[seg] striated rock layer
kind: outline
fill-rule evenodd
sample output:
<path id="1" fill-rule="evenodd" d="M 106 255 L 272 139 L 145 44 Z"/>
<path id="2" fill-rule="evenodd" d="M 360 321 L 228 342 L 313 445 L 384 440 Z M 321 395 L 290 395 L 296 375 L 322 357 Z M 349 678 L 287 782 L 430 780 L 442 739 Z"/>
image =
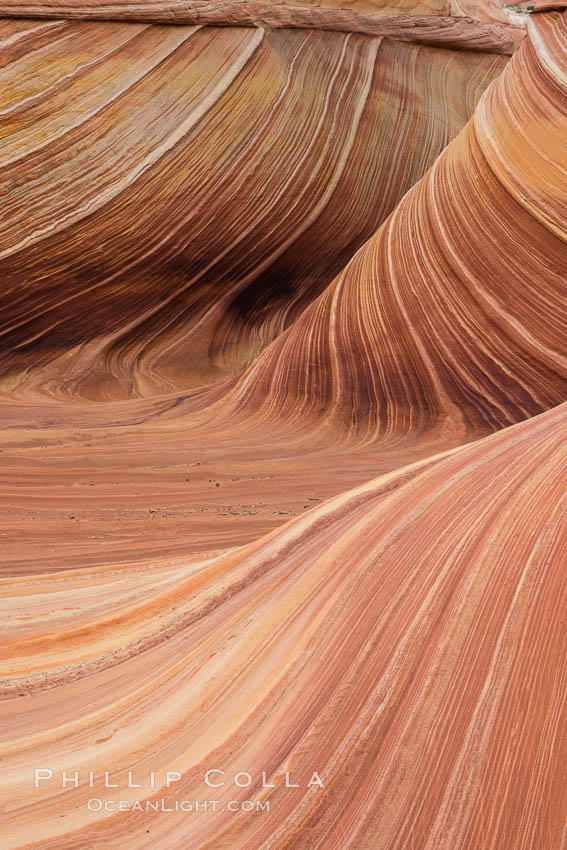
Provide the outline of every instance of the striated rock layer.
<path id="1" fill-rule="evenodd" d="M 82 23 L 4 23 L 7 46 L 30 68 L 6 87 L 5 183 L 10 201 L 2 234 L 4 348 L 1 469 L 4 547 L 1 652 L 2 848 L 337 849 L 563 850 L 566 839 L 567 525 L 567 178 L 563 161 L 567 131 L 567 14 L 556 11 L 531 16 L 527 38 L 512 59 L 436 50 L 355 35 Z M 92 811 L 86 803 L 100 800 L 219 800 L 216 812 Z M 229 811 L 229 801 L 270 800 L 270 811 Z M 227 784 L 209 789 L 202 780 L 207 769 L 223 769 Z M 53 769 L 54 777 L 33 789 L 35 767 Z M 437 159 L 441 147 L 462 126 L 484 88 L 473 117 Z M 78 785 L 61 786 L 61 771 L 79 771 Z M 65 109 L 50 108 L 78 81 Z M 101 80 L 82 89 L 81 79 L 99 69 Z M 114 38 L 136 45 L 123 59 Z M 242 770 L 252 777 L 244 788 L 231 781 Z M 122 790 L 101 787 L 104 770 Z M 165 788 L 165 771 L 180 775 Z"/>
<path id="2" fill-rule="evenodd" d="M 26 846 L 40 810 L 42 827 L 33 848 L 107 847 L 378 847 L 531 848 L 560 848 L 567 814 L 565 712 L 567 579 L 564 568 L 567 543 L 567 405 L 448 454 L 435 456 L 341 495 L 226 558 L 192 564 L 168 562 L 142 569 L 81 571 L 7 582 L 3 614 L 8 629 L 2 651 L 6 675 L 3 726 L 11 741 L 5 749 L 3 782 L 5 848 Z M 209 792 L 202 779 L 208 769 L 250 773 L 254 784 L 242 790 L 230 783 L 213 791 L 220 810 L 181 816 L 129 812 L 103 818 L 87 811 L 87 799 L 117 800 L 115 789 L 89 788 L 87 770 L 99 777 L 111 766 L 113 783 L 125 787 L 128 769 L 141 788 L 126 793 L 133 800 L 166 795 L 169 801 L 198 799 Z M 233 815 L 220 808 L 233 800 L 271 799 L 270 812 Z M 168 791 L 151 792 L 149 771 L 178 770 L 183 779 Z M 37 764 L 53 766 L 55 778 L 30 795 L 29 778 Z M 62 790 L 58 770 L 84 770 L 83 785 Z M 274 781 L 289 771 L 299 788 L 284 789 Z M 277 789 L 261 789 L 261 772 L 266 770 Z M 306 787 L 315 770 L 325 787 Z M 20 599 L 27 599 L 26 620 L 18 616 Z"/>
<path id="3" fill-rule="evenodd" d="M 334 4 L 319 3 L 299 5 L 276 2 L 257 2 L 253 0 L 159 0 L 152 2 L 101 0 L 88 4 L 81 0 L 65 0 L 58 2 L 22 3 L 18 0 L 1 0 L 0 11 L 2 16 L 88 20 L 108 20 L 153 23 L 210 25 L 270 28 L 313 28 L 330 31 L 354 32 L 412 42 L 477 51 L 512 53 L 524 37 L 522 17 L 506 15 L 494 0 L 472 0 L 466 3 L 440 7 L 435 0 L 423 2 L 374 4 L 363 0 Z"/>
<path id="4" fill-rule="evenodd" d="M 113 24 L 3 22 L 5 37 L 12 45 L 12 58 L 0 70 L 2 92 L 0 183 L 7 199 L 0 236 L 0 331 L 3 349 L 0 380 L 5 395 L 85 397 L 98 400 L 158 393 L 201 384 L 243 368 L 321 292 L 465 124 L 484 89 L 507 64 L 503 57 L 439 50 L 349 34 Z"/>
<path id="5" fill-rule="evenodd" d="M 222 415 L 248 415 L 264 420 L 275 415 L 291 422 L 322 418 L 353 436 L 386 442 L 435 436 L 463 441 L 506 426 L 559 404 L 567 395 L 567 253 L 567 186 L 563 162 L 567 120 L 565 108 L 565 17 L 551 14 L 532 26 L 531 37 L 480 102 L 473 119 L 417 185 L 410 190 L 378 232 L 361 249 L 325 293 L 245 372 L 219 406 Z"/>
<path id="6" fill-rule="evenodd" d="M 124 322 L 151 298 L 163 264 L 171 275 L 168 249 L 143 266 L 148 285 L 131 296 L 129 271 L 97 301 L 107 264 L 123 264 L 122 251 L 106 253 L 103 268 L 91 269 L 87 291 L 76 271 L 93 262 L 83 245 L 99 243 L 62 231 L 59 243 L 51 233 L 15 258 L 26 263 L 18 280 L 15 263 L 4 279 L 21 286 L 3 310 L 15 343 L 6 358 L 4 392 L 33 399 L 27 404 L 5 403 L 6 447 L 2 460 L 7 571 L 30 572 L 214 551 L 249 541 L 325 498 L 400 465 L 479 437 L 547 409 L 565 398 L 565 181 L 561 163 L 565 116 L 562 70 L 565 60 L 564 17 L 556 14 L 535 16 L 528 40 L 481 102 L 474 119 L 325 293 L 235 381 L 212 388 L 117 404 L 77 405 L 77 396 L 102 399 L 122 394 L 166 390 L 196 369 L 187 359 L 199 351 L 187 308 L 189 345 L 183 349 L 185 326 L 170 309 L 130 328 Z M 206 359 L 196 378 L 210 376 L 210 332 L 219 328 L 217 351 L 234 351 L 233 321 L 210 300 L 214 279 L 202 298 L 215 321 L 204 328 Z M 64 279 L 41 271 L 71 251 L 73 272 Z M 286 300 L 278 301 L 277 278 L 273 290 L 275 326 L 285 323 Z M 110 219 L 111 207 L 80 219 L 81 228 Z M 115 326 L 116 340 L 95 337 L 92 330 L 103 321 Z M 111 224 L 109 246 L 131 238 L 130 230 Z M 242 337 L 258 323 L 252 308 L 244 312 Z M 51 294 L 68 284 L 79 297 L 55 300 Z M 30 296 L 29 265 L 34 269 L 41 299 Z M 424 48 L 390 45 L 392 51 L 422 52 Z M 155 218 L 148 216 L 145 234 L 157 231 Z M 70 402 L 38 402 L 47 393 Z M 386 133 L 382 156 L 395 136 Z M 262 283 L 251 292 L 262 299 Z M 155 199 L 156 181 L 148 191 Z"/>

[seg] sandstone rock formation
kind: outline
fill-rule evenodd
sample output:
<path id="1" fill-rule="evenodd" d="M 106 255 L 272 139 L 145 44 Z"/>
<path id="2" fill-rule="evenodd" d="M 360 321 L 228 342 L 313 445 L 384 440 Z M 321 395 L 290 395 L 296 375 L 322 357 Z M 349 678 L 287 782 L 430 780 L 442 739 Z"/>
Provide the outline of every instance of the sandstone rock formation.
<path id="1" fill-rule="evenodd" d="M 314 31 L 145 26 L 138 24 L 5 23 L 6 38 L 23 52 L 2 69 L 4 90 L 0 181 L 8 199 L 0 236 L 1 318 L 5 354 L 1 378 L 11 394 L 47 393 L 103 399 L 151 394 L 197 385 L 242 368 L 321 292 L 468 120 L 482 91 L 506 65 L 505 57 L 439 50 L 349 34 Z"/>
<path id="2" fill-rule="evenodd" d="M 2 30 L 0 298 L 2 319 L 0 497 L 2 501 L 1 784 L 3 848 L 354 848 L 358 850 L 563 850 L 566 818 L 567 372 L 567 12 L 544 7 L 527 16 L 527 34 L 513 56 L 424 45 L 421 31 L 413 41 L 312 27 L 162 25 L 155 23 L 173 4 L 18 6 L 4 0 Z M 490 5 L 407 11 L 420 31 L 420 16 L 500 33 L 513 30 Z M 145 805 L 164 798 L 168 803 L 219 800 L 217 809 L 165 812 Z M 140 801 L 126 811 L 92 809 L 90 799 Z M 226 784 L 208 788 L 202 778 L 213 768 Z M 241 808 L 247 800 L 270 801 L 269 812 Z M 35 789 L 34 767 L 53 771 Z M 61 771 L 78 776 L 62 788 Z M 251 784 L 232 781 L 242 771 Z"/>
<path id="3" fill-rule="evenodd" d="M 412 42 L 477 51 L 512 53 L 523 37 L 523 20 L 506 15 L 494 0 L 473 0 L 469 3 L 456 4 L 449 9 L 434 2 L 371 5 L 361 0 L 342 2 L 322 8 L 320 4 L 297 5 L 293 3 L 261 2 L 254 0 L 159 0 L 152 2 L 101 0 L 88 4 L 81 0 L 66 0 L 62 2 L 22 3 L 17 0 L 4 0 L 0 5 L 0 13 L 6 16 L 82 20 L 112 20 L 150 23 L 154 24 L 244 26 L 267 28 L 314 28 L 326 31 L 354 32 Z"/>

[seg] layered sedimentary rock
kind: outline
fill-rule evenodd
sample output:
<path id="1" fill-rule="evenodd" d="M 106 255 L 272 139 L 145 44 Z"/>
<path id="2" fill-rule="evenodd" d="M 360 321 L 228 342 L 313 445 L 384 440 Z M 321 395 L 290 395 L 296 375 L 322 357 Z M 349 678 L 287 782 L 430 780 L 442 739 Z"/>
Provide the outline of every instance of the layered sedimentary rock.
<path id="1" fill-rule="evenodd" d="M 306 3 L 302 5 L 251 0 L 161 0 L 154 2 L 99 0 L 91 4 L 78 0 L 65 0 L 61 2 L 42 2 L 34 4 L 4 0 L 0 5 L 0 15 L 20 17 L 55 18 L 81 20 L 108 20 L 153 23 L 235 26 L 248 26 L 264 28 L 314 28 L 326 31 L 354 32 L 412 42 L 477 51 L 512 53 L 523 37 L 523 21 L 521 17 L 504 15 L 499 5 L 492 0 L 439 7 L 436 1 L 421 3 L 402 3 L 402 12 L 398 3 L 373 6 L 363 0 L 330 6 Z"/>
<path id="2" fill-rule="evenodd" d="M 3 781 L 5 848 L 27 845 L 40 810 L 43 824 L 33 847 L 312 847 L 399 848 L 412 841 L 415 847 L 560 848 L 567 814 L 564 789 L 566 640 L 564 616 L 567 590 L 563 559 L 567 545 L 567 410 L 564 406 L 449 454 L 430 458 L 340 496 L 232 555 L 203 563 L 172 563 L 139 570 L 80 572 L 7 583 L 4 619 L 8 630 L 3 648 L 6 696 L 2 723 L 11 740 L 5 749 Z M 86 810 L 87 799 L 115 801 L 131 770 L 130 800 L 167 797 L 167 807 L 211 793 L 202 779 L 213 768 L 217 809 L 180 816 L 131 811 L 103 818 Z M 230 814 L 225 807 L 232 801 L 271 798 L 271 812 Z M 39 762 L 54 771 L 31 796 L 28 782 Z M 78 770 L 78 787 L 61 788 L 61 769 Z M 248 787 L 236 788 L 231 778 L 243 771 L 252 777 Z M 182 776 L 168 791 L 163 788 L 166 769 Z M 150 769 L 160 776 L 161 790 L 150 790 Z M 25 597 L 27 619 L 18 619 L 18 601 Z M 100 787 L 111 765 L 110 790 Z M 262 771 L 276 788 L 262 789 Z M 315 771 L 323 784 L 308 786 Z M 287 771 L 295 788 L 283 788 Z"/>
<path id="3" fill-rule="evenodd" d="M 135 24 L 3 23 L 12 55 L 0 72 L 3 91 L 0 179 L 7 200 L 0 239 L 2 378 L 8 393 L 61 395 L 99 399 L 151 394 L 203 383 L 241 368 L 300 314 L 379 225 L 469 118 L 482 91 L 504 67 L 506 58 L 433 49 L 348 34 L 230 28 L 155 27 Z"/>
<path id="4" fill-rule="evenodd" d="M 501 428 L 560 403 L 567 394 L 567 255 L 566 183 L 563 163 L 566 126 L 564 78 L 561 71 L 565 61 L 565 19 L 550 15 L 533 25 L 530 40 L 512 60 L 496 84 L 483 97 L 472 120 L 421 181 L 404 198 L 380 230 L 361 249 L 325 293 L 243 374 L 230 399 L 237 410 L 253 410 L 258 417 L 267 409 L 289 419 L 325 417 L 367 437 L 398 441 L 404 436 L 420 438 L 432 430 L 458 434 L 461 440 Z"/>
<path id="5" fill-rule="evenodd" d="M 6 330 L 4 393 L 36 400 L 27 405 L 7 403 L 2 412 L 12 450 L 2 456 L 7 527 L 18 532 L 5 551 L 6 569 L 21 572 L 90 566 L 103 561 L 124 563 L 221 549 L 251 540 L 325 498 L 384 471 L 504 427 L 559 403 L 565 395 L 565 262 L 561 156 L 565 117 L 560 77 L 563 17 L 539 16 L 528 41 L 484 99 L 473 121 L 325 293 L 232 384 L 115 405 L 77 405 L 76 400 L 151 393 L 212 376 L 210 363 L 233 366 L 248 355 L 252 327 L 260 347 L 284 325 L 293 296 L 275 274 L 268 304 L 264 300 L 271 276 L 258 278 L 235 326 L 230 268 L 217 290 L 212 276 L 204 288 L 185 289 L 187 267 L 170 261 L 171 251 L 206 251 L 193 229 L 180 247 L 176 235 L 149 259 L 140 236 L 163 239 L 160 223 L 168 220 L 139 204 L 144 180 L 134 182 L 131 206 L 124 192 L 98 213 L 89 205 L 73 223 L 4 259 L 4 280 L 13 286 L 4 303 Z M 333 243 L 328 217 L 323 219 L 318 254 L 308 252 L 318 229 L 311 229 L 303 252 L 293 243 L 287 257 L 326 262 Z M 381 73 L 395 115 L 401 109 L 408 135 L 413 125 L 399 102 L 410 94 L 387 74 L 388 62 Z M 284 239 L 293 225 L 269 194 L 269 238 Z M 352 210 L 360 208 L 362 198 L 346 192 L 336 206 L 338 246 Z M 296 262 L 297 312 L 317 293 L 316 275 L 302 288 L 302 260 Z M 384 129 L 380 154 L 393 168 L 400 160 L 397 132 Z M 425 48 L 381 42 L 387 58 L 431 56 Z M 157 204 L 170 183 L 148 169 L 145 195 Z M 123 245 L 133 245 L 144 287 L 131 290 L 135 274 Z M 250 31 L 202 33 L 204 38 L 251 39 Z M 204 345 L 191 325 L 198 310 L 213 321 L 202 324 Z M 224 218 L 215 213 L 239 247 L 241 227 Z M 67 187 L 59 197 L 73 208 L 85 198 Z M 70 166 L 68 172 L 98 196 L 86 173 Z M 455 69 L 461 57 L 437 51 L 437 60 Z M 104 135 L 104 174 L 109 175 L 111 141 Z M 44 166 L 46 194 L 37 197 L 49 207 L 49 165 Z M 19 219 L 26 225 L 24 196 L 33 198 L 26 184 Z M 47 394 L 69 402 L 36 403 Z M 246 213 L 257 190 L 257 182 L 246 196 Z M 347 36 L 333 36 L 347 55 Z M 222 241 L 229 263 L 234 241 Z M 209 209 L 203 199 L 197 231 Z M 475 62 L 506 62 L 494 57 L 475 57 Z M 261 224 L 247 245 L 254 252 Z M 424 64 L 410 81 L 424 80 Z M 312 210 L 307 196 L 302 214 L 308 218 Z M 278 221 L 290 228 L 272 235 Z M 369 118 L 364 124 L 371 135 L 376 125 Z M 364 175 L 372 172 L 372 147 Z M 189 217 L 197 207 L 187 195 Z M 480 81 L 467 97 L 477 98 Z M 121 208 L 128 226 L 119 226 Z M 217 191 L 208 203 L 216 210 Z"/>
<path id="6" fill-rule="evenodd" d="M 565 13 L 533 14 L 527 38 L 511 61 L 343 34 L 149 27 L 132 23 L 4 23 L 7 45 L 31 71 L 12 75 L 2 156 L 10 202 L 4 230 L 2 464 L 4 571 L 2 610 L 2 841 L 5 848 L 309 848 L 499 850 L 561 850 L 565 842 L 567 465 L 566 349 L 567 183 L 563 162 L 567 122 L 567 23 Z M 86 805 L 92 797 L 103 800 L 219 800 L 219 808 L 177 813 L 141 808 L 99 813 Z M 270 811 L 228 811 L 228 802 L 270 799 Z M 221 769 L 224 785 L 210 789 L 202 780 L 209 769 Z M 464 129 L 436 160 L 496 74 Z M 35 767 L 54 773 L 33 789 Z M 243 788 L 232 780 L 242 770 L 252 778 Z M 101 82 L 80 83 L 98 68 Z M 52 82 L 37 86 L 39 66 Z M 62 770 L 79 777 L 62 787 Z M 104 788 L 104 771 L 121 790 Z M 331 282 L 335 267 L 357 252 Z"/>

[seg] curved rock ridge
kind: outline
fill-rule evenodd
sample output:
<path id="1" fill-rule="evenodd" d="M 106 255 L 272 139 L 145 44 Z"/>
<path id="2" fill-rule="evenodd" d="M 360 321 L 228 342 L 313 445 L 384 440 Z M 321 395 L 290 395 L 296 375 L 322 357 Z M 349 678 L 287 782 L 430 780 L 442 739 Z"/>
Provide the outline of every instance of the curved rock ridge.
<path id="1" fill-rule="evenodd" d="M 567 735 L 567 291 L 567 13 L 530 14 L 526 38 L 511 60 L 342 33 L 258 28 L 14 20 L 0 22 L 0 173 L 5 197 L 0 234 L 1 393 L 0 828 L 2 850 L 477 850 L 565 850 Z"/>
<path id="2" fill-rule="evenodd" d="M 564 789 L 567 653 L 565 552 L 567 548 L 567 404 L 468 446 L 424 460 L 337 497 L 256 542 L 223 558 L 193 564 L 164 562 L 156 568 L 55 574 L 8 582 L 2 607 L 6 628 L 2 651 L 5 690 L 15 698 L 4 703 L 2 724 L 11 741 L 3 747 L 4 847 L 211 847 L 266 848 L 349 847 L 393 850 L 402 846 L 547 850 L 560 847 L 567 813 Z M 231 783 L 213 790 L 220 809 L 178 817 L 131 811 L 103 816 L 87 811 L 87 799 L 115 800 L 132 772 L 128 799 L 195 800 L 206 790 L 202 779 L 208 769 L 224 770 L 213 781 L 245 771 L 252 779 L 245 789 Z M 270 812 L 228 815 L 227 802 L 271 797 Z M 55 777 L 30 793 L 29 777 L 37 765 L 50 765 Z M 71 764 L 84 778 L 62 790 L 59 770 Z M 112 788 L 89 788 L 88 768 L 99 779 L 110 766 Z M 166 769 L 180 773 L 173 788 L 162 787 Z M 42 814 L 41 833 L 28 845 L 39 810 Z M 274 788 L 261 789 L 261 771 L 267 771 Z M 157 788 L 150 789 L 150 769 L 160 773 Z M 286 770 L 293 775 L 293 788 L 282 787 Z M 324 785 L 307 786 L 315 771 Z"/>
<path id="3" fill-rule="evenodd" d="M 28 372 L 14 367 L 13 391 L 38 400 L 3 405 L 4 447 L 1 472 L 5 571 L 20 574 L 135 562 L 222 550 L 254 539 L 324 499 L 386 471 L 481 436 L 546 409 L 565 398 L 565 248 L 564 177 L 561 164 L 565 117 L 561 70 L 565 62 L 564 18 L 537 14 L 530 23 L 530 39 L 486 95 L 475 118 L 334 283 L 236 382 L 213 389 L 110 404 L 78 405 L 74 392 L 100 399 L 113 395 L 125 375 L 133 392 L 168 386 L 175 367 L 165 372 L 160 334 L 132 338 L 130 349 L 119 358 L 99 358 L 96 347 L 83 346 L 58 362 L 51 346 L 30 345 Z M 92 300 L 76 311 L 60 338 L 64 344 L 79 319 L 92 336 L 92 315 L 115 321 L 121 333 L 124 314 L 96 303 L 97 289 Z M 36 268 L 41 287 L 44 257 L 36 248 L 21 255 Z M 78 264 L 92 262 L 82 248 L 93 241 L 79 238 L 71 248 Z M 45 296 L 46 330 L 58 302 L 49 304 L 49 287 Z M 29 316 L 29 291 L 21 290 L 23 316 Z M 48 259 L 57 257 L 51 238 L 43 243 Z M 132 304 L 125 275 L 121 286 L 126 304 Z M 151 344 L 157 351 L 151 371 L 143 362 L 151 362 Z M 69 236 L 62 234 L 61 248 L 69 248 Z M 405 46 L 389 45 L 390 57 Z M 63 321 L 72 301 L 60 307 Z M 43 356 L 43 371 L 31 368 Z M 46 387 L 55 401 L 45 402 Z M 118 238 L 111 224 L 109 240 Z"/>
<path id="4" fill-rule="evenodd" d="M 567 44 L 565 15 L 534 16 L 529 28 L 529 38 L 480 101 L 473 119 L 437 160 L 427 175 L 410 190 L 378 232 L 365 244 L 324 294 L 250 367 L 219 406 L 221 416 L 244 410 L 260 420 L 277 415 L 288 421 L 319 420 L 341 424 L 346 432 L 383 442 L 422 438 L 430 432 L 461 442 L 507 426 L 560 403 L 567 395 L 567 180 L 563 166 L 567 132 L 566 89 Z"/>
<path id="5" fill-rule="evenodd" d="M 1 26 L 10 51 L 1 70 L 0 181 L 6 202 L 0 236 L 0 331 L 2 343 L 1 383 L 3 394 L 21 398 L 50 395 L 98 400 L 154 394 L 206 383 L 241 370 L 321 292 L 468 120 L 482 92 L 507 64 L 504 57 L 446 51 L 349 34 L 229 28 L 163 27 L 138 24 L 4 22 Z"/>
<path id="6" fill-rule="evenodd" d="M 291 15 L 311 9 L 323 19 L 325 14 L 354 12 L 379 13 L 383 15 L 412 15 L 416 17 L 429 16 L 463 16 L 479 21 L 509 22 L 503 10 L 503 4 L 496 0 L 317 0 L 302 2 L 291 0 L 268 0 L 263 5 L 252 0 L 227 0 L 222 4 L 215 0 L 157 0 L 149 4 L 136 0 L 95 0 L 89 3 L 83 0 L 41 0 L 33 4 L 26 4 L 18 0 L 3 0 L 1 7 L 9 14 L 18 9 L 25 15 L 30 15 L 26 10 L 37 10 L 45 14 L 51 10 L 58 10 L 71 14 L 83 12 L 88 15 L 102 14 L 106 11 L 117 17 L 142 14 L 152 14 L 157 17 L 161 16 L 171 22 L 183 23 L 183 16 L 190 13 L 193 8 L 204 10 L 208 7 L 213 12 L 224 9 L 228 23 L 234 23 L 248 10 L 258 10 L 261 6 L 274 8 L 274 14 L 284 14 L 287 6 Z M 538 4 L 549 3 L 553 0 L 538 0 Z"/>
<path id="7" fill-rule="evenodd" d="M 389 3 L 382 12 L 367 11 L 368 5 L 362 2 L 346 8 L 328 8 L 313 4 L 300 5 L 244 0 L 160 0 L 154 2 L 100 0 L 90 4 L 80 0 L 65 0 L 58 2 L 23 3 L 18 0 L 1 0 L 0 17 L 58 18 L 75 20 L 124 21 L 184 25 L 250 26 L 264 28 L 303 28 L 358 33 L 451 48 L 510 54 L 517 48 L 524 35 L 523 15 L 507 17 L 495 0 L 457 4 L 441 16 L 435 4 L 426 6 L 426 13 L 409 14 L 390 11 Z M 422 7 L 420 3 L 417 8 L 421 13 Z"/>

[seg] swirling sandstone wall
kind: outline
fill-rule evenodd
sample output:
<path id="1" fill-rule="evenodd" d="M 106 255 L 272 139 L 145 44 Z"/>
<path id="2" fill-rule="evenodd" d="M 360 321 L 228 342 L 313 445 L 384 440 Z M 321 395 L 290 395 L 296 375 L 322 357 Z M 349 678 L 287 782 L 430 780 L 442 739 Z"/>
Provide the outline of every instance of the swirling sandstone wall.
<path id="1" fill-rule="evenodd" d="M 505 58 L 392 43 L 353 34 L 86 23 L 28 24 L 24 30 L 4 22 L 6 37 L 23 52 L 1 70 L 5 88 L 0 179 L 8 200 L 0 241 L 2 361 L 2 376 L 11 393 L 48 392 L 94 398 L 152 394 L 201 383 L 244 366 L 316 297 L 466 122 L 483 90 L 505 65 Z"/>
<path id="2" fill-rule="evenodd" d="M 473 119 L 332 284 L 287 333 L 281 336 L 243 375 L 234 392 L 237 408 L 272 409 L 277 398 L 280 413 L 294 419 L 319 411 L 346 424 L 350 432 L 372 429 L 372 437 L 390 439 L 440 428 L 469 438 L 506 426 L 560 403 L 567 393 L 566 266 L 565 182 L 563 169 L 565 130 L 564 80 L 555 74 L 564 61 L 564 18 L 558 15 L 533 26 L 532 36 L 480 102 Z"/>
<path id="3" fill-rule="evenodd" d="M 264 848 L 386 850 L 564 850 L 567 815 L 566 785 L 567 342 L 567 12 L 549 10 L 531 15 L 526 38 L 512 58 L 320 31 L 152 26 L 131 22 L 4 21 L 3 170 L 5 205 L 2 211 L 2 423 L 0 536 L 4 545 L 1 654 L 2 846 L 7 848 Z M 211 768 L 252 774 L 251 787 L 215 787 L 216 812 L 91 812 L 88 799 L 195 800 L 207 795 L 202 775 Z M 229 813 L 227 801 L 271 798 L 270 811 Z M 88 770 L 125 786 L 130 771 L 137 789 L 88 788 Z M 50 767 L 57 778 L 33 789 L 33 768 Z M 61 788 L 60 770 L 79 771 L 84 781 Z M 163 789 L 167 769 L 181 774 L 171 789 Z M 262 788 L 263 770 L 277 787 Z M 325 787 L 307 784 L 316 771 Z"/>

